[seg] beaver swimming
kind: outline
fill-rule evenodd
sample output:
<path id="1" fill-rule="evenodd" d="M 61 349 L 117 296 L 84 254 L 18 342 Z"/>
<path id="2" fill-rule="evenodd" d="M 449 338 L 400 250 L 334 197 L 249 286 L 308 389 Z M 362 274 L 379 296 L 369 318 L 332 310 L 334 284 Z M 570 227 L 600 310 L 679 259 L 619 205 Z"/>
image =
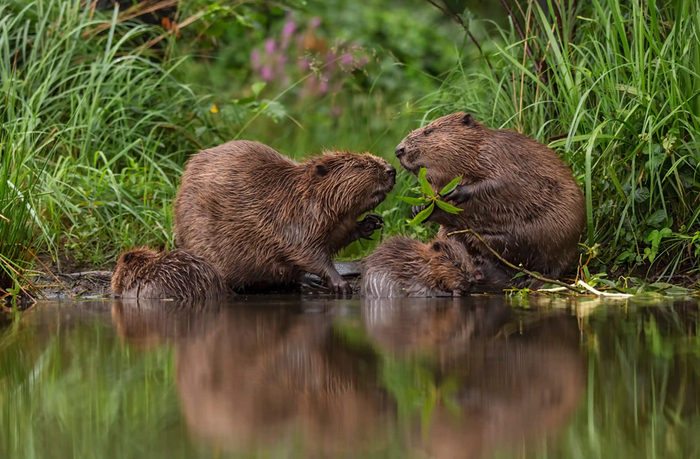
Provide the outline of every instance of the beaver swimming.
<path id="1" fill-rule="evenodd" d="M 232 289 L 238 290 L 257 285 L 284 285 L 297 281 L 304 271 L 322 277 L 334 293 L 351 293 L 351 286 L 338 274 L 331 261 L 331 255 L 360 238 L 368 238 L 384 224 L 380 216 L 371 214 L 358 222 L 361 215 L 377 206 L 394 186 L 396 169 L 384 160 L 373 155 L 334 151 L 297 163 L 267 146 L 253 141 L 233 141 L 198 153 L 190 159 L 183 174 L 181 186 L 175 201 L 174 224 L 178 246 L 195 253 L 210 261 L 221 273 Z"/>
<path id="2" fill-rule="evenodd" d="M 362 296 L 378 298 L 444 296 L 460 296 L 469 292 L 483 277 L 481 270 L 473 263 L 465 247 L 453 238 L 439 238 L 427 244 L 408 237 L 399 236 L 390 239 L 381 245 L 363 261 L 362 284 Z"/>
<path id="3" fill-rule="evenodd" d="M 490 129 L 475 121 L 472 115 L 461 112 L 442 117 L 406 136 L 397 147 L 395 153 L 404 168 L 417 175 L 421 168 L 426 168 L 426 177 L 435 191 L 439 191 L 455 177 L 463 176 L 459 186 L 446 198 L 464 210 L 455 215 L 436 208 L 430 219 L 442 225 L 439 234 L 444 235 L 457 230 L 471 229 L 477 233 L 506 260 L 549 277 L 558 278 L 576 259 L 578 241 L 585 223 L 585 204 L 584 197 L 568 166 L 548 147 L 522 134 L 504 129 L 496 130 Z M 464 243 L 472 255 L 492 260 L 495 265 L 500 264 L 472 234 L 460 234 L 454 236 Z M 518 285 L 532 281 L 524 276 L 512 283 Z"/>
<path id="4" fill-rule="evenodd" d="M 227 291 L 222 279 L 215 267 L 201 257 L 183 250 L 176 250 L 160 253 L 145 247 L 127 251 L 121 254 L 111 280 L 111 285 L 115 294 L 123 298 L 166 299 L 166 298 L 199 299 L 222 297 L 226 295 Z"/>

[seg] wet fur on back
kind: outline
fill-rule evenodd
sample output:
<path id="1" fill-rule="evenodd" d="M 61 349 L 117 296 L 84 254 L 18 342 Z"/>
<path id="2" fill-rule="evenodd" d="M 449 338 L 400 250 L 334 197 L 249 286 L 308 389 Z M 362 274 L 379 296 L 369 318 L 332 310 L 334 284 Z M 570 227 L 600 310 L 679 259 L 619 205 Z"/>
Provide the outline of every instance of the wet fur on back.
<path id="1" fill-rule="evenodd" d="M 427 169 L 427 178 L 434 190 L 438 191 L 457 176 L 463 175 L 459 189 L 465 201 L 457 205 L 465 211 L 455 215 L 436 209 L 430 219 L 442 225 L 439 235 L 444 235 L 454 230 L 472 229 L 507 260 L 550 277 L 559 278 L 576 260 L 577 246 L 585 221 L 585 199 L 569 168 L 550 148 L 526 136 L 509 130 L 492 130 L 475 121 L 471 115 L 461 112 L 442 117 L 424 127 L 411 132 L 397 147 L 396 154 L 404 167 L 416 175 L 423 166 Z M 470 234 L 456 235 L 468 248 L 474 256 L 492 260 L 494 264 L 501 266 L 477 239 Z M 530 282 L 526 277 L 521 277 L 515 285 Z M 515 273 L 509 271 L 507 279 Z"/>
<path id="2" fill-rule="evenodd" d="M 160 253 L 148 248 L 139 248 L 122 253 L 115 269 L 111 282 L 112 288 L 115 294 L 123 298 L 161 299 L 170 298 L 195 299 L 217 298 L 225 296 L 227 292 L 222 279 L 215 267 L 201 257 L 183 250 L 176 250 Z"/>
<path id="3" fill-rule="evenodd" d="M 482 277 L 481 271 L 472 263 L 464 246 L 452 238 L 439 238 L 429 243 L 423 243 L 412 238 L 400 236 L 389 239 L 364 260 L 362 278 L 362 296 L 378 298 L 445 296 L 457 296 L 470 292 Z"/>
<path id="4" fill-rule="evenodd" d="M 380 225 L 381 217 L 368 215 L 362 222 L 356 221 L 360 215 L 376 207 L 394 186 L 396 170 L 384 160 L 368 154 L 355 154 L 347 152 L 332 152 L 298 163 L 259 142 L 234 141 L 194 154 L 186 167 L 175 203 L 175 229 L 178 246 L 202 256 L 217 267 L 231 287 L 238 290 L 263 283 L 281 285 L 292 283 L 304 272 L 315 274 L 326 280 L 335 292 L 350 292 L 349 286 L 336 271 L 331 262 L 331 255 L 358 239 L 372 234 Z"/>

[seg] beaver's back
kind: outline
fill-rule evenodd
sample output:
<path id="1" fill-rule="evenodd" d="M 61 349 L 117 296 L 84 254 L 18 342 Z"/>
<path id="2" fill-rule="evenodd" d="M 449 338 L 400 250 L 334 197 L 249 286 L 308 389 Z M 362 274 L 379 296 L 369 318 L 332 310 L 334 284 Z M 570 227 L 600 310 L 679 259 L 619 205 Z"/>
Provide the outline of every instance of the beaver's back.
<path id="1" fill-rule="evenodd" d="M 121 256 L 116 268 L 112 284 L 116 294 L 122 298 L 129 299 L 133 298 L 146 299 L 197 299 L 216 298 L 225 296 L 227 292 L 222 279 L 215 267 L 201 257 L 183 250 L 175 250 L 155 255 L 147 259 L 143 258 L 128 260 L 129 251 Z"/>
<path id="2" fill-rule="evenodd" d="M 296 163 L 263 144 L 247 141 L 233 141 L 198 153 L 191 158 L 184 171 L 180 189 L 175 201 L 174 225 L 177 243 L 180 248 L 190 250 L 213 263 L 226 278 L 238 276 L 238 272 L 231 270 L 237 265 L 231 261 L 232 257 L 244 256 L 250 246 L 274 243 L 276 236 L 283 225 L 278 224 L 287 214 L 297 212 L 295 208 L 288 206 L 293 201 L 296 190 L 294 182 Z"/>

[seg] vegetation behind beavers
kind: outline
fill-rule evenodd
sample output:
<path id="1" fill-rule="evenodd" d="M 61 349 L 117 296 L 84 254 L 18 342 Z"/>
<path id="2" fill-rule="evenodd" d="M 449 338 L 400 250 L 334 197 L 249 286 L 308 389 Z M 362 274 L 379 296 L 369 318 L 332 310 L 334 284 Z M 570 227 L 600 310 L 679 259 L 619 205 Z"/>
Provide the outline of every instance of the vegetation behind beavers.
<path id="1" fill-rule="evenodd" d="M 463 175 L 460 186 L 446 197 L 465 210 L 455 215 L 436 209 L 430 219 L 442 225 L 441 234 L 457 230 L 472 229 L 507 260 L 550 277 L 559 278 L 575 260 L 579 238 L 585 222 L 585 203 L 583 195 L 569 168 L 551 149 L 524 135 L 508 130 L 492 130 L 475 121 L 472 115 L 461 112 L 442 117 L 424 127 L 411 132 L 396 148 L 396 154 L 403 167 L 416 175 L 422 167 L 426 168 L 426 177 L 436 192 L 457 176 Z M 457 236 L 473 254 L 480 254 L 487 258 L 492 257 L 478 240 L 469 233 Z"/>
<path id="2" fill-rule="evenodd" d="M 408 237 L 395 237 L 385 242 L 363 261 L 362 296 L 378 298 L 444 296 L 460 296 L 471 291 L 483 277 L 481 270 L 473 263 L 465 247 L 453 238 L 438 239 L 429 243 L 424 243 Z"/>
<path id="3" fill-rule="evenodd" d="M 178 246 L 194 252 L 215 264 L 232 288 L 239 289 L 262 284 L 289 284 L 305 272 L 315 274 L 326 280 L 333 291 L 339 293 L 351 293 L 350 286 L 333 267 L 331 255 L 356 240 L 369 237 L 383 223 L 381 217 L 370 214 L 358 223 L 360 215 L 376 207 L 394 186 L 396 170 L 385 161 L 369 154 L 355 154 L 347 152 L 330 152 L 297 164 L 266 145 L 248 141 L 234 141 L 197 153 L 187 164 L 175 202 L 175 232 Z"/>
<path id="4" fill-rule="evenodd" d="M 120 257 L 111 280 L 111 285 L 115 294 L 123 298 L 141 298 L 156 299 L 171 298 L 200 299 L 221 297 L 226 295 L 226 289 L 222 279 L 215 267 L 201 257 L 183 250 L 176 250 L 160 253 L 148 248 L 138 248 L 123 253 Z"/>

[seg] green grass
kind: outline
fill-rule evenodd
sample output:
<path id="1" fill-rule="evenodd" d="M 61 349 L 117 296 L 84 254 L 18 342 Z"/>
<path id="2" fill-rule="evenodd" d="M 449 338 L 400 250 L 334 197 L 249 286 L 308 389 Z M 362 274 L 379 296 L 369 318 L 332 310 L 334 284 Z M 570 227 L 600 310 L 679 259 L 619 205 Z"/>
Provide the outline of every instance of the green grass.
<path id="1" fill-rule="evenodd" d="M 697 269 L 700 256 L 700 33 L 700 13 L 694 0 L 648 2 L 612 0 L 596 0 L 592 2 L 578 2 L 576 11 L 562 10 L 559 2 L 551 2 L 549 15 L 532 2 L 521 19 L 522 29 L 531 32 L 523 39 L 514 27 L 496 30 L 500 38 L 487 43 L 492 71 L 483 60 L 477 68 L 457 66 L 440 94 L 440 101 L 430 107 L 430 118 L 457 110 L 468 110 L 490 127 L 515 129 L 550 145 L 572 166 L 586 196 L 588 215 L 584 241 L 589 247 L 599 243 L 598 258 L 610 268 L 616 266 L 632 267 L 657 262 L 654 273 L 671 274 L 680 270 Z M 543 72 L 537 72 L 536 60 L 544 59 Z M 525 50 L 526 43 L 533 54 L 531 58 Z"/>
<path id="2" fill-rule="evenodd" d="M 296 159 L 332 148 L 369 152 L 383 156 L 399 168 L 392 151 L 410 129 L 452 111 L 468 110 L 488 126 L 513 128 L 549 144 L 571 165 L 587 197 L 588 221 L 583 242 L 596 248 L 601 271 L 652 266 L 648 276 L 697 270 L 700 253 L 700 78 L 700 15 L 691 0 L 650 3 L 614 0 L 580 2 L 577 11 L 550 15 L 531 5 L 520 22 L 529 34 L 523 41 L 514 27 L 503 29 L 492 23 L 493 39 L 481 39 L 492 70 L 468 42 L 459 65 L 446 73 L 441 89 L 428 98 L 396 100 L 400 93 L 385 80 L 403 67 L 387 60 L 358 79 L 348 77 L 339 93 L 320 98 L 297 98 L 293 87 L 269 87 L 252 99 L 248 81 L 218 93 L 200 60 L 175 54 L 187 45 L 145 49 L 142 45 L 163 31 L 136 21 L 120 22 L 115 15 L 94 13 L 75 0 L 0 0 L 0 215 L 0 285 L 6 291 L 33 260 L 32 252 L 76 260 L 77 268 L 109 266 L 121 250 L 138 245 L 172 246 L 172 203 L 184 162 L 191 153 L 236 138 L 259 140 Z M 410 208 L 396 197 L 410 195 L 416 180 L 403 171 L 393 192 L 377 210 L 387 221 L 381 238 L 398 233 L 428 238 L 436 229 L 429 226 L 405 227 Z M 368 254 L 379 241 L 361 241 L 338 254 L 343 259 Z M 534 60 L 543 58 L 545 70 L 540 77 Z M 463 40 L 455 39 L 455 61 Z M 526 42 L 534 57 L 524 52 Z M 209 110 L 215 102 L 218 114 Z"/>
<path id="3" fill-rule="evenodd" d="M 98 19 L 76 1 L 39 0 L 31 3 L 2 0 L 0 4 L 0 79 L 3 83 L 0 135 L 4 152 L 0 175 L 18 180 L 29 201 L 20 207 L 13 191 L 0 184 L 0 208 L 12 208 L 17 218 L 10 218 L 11 229 L 3 228 L 12 238 L 2 240 L 2 257 L 16 261 L 27 258 L 13 244 L 29 245 L 33 239 L 42 241 L 40 248 L 56 257 L 64 251 L 91 264 L 98 265 L 114 257 L 120 249 L 140 244 L 166 245 L 170 240 L 170 203 L 186 155 L 197 149 L 199 143 L 194 134 L 200 100 L 189 89 L 174 79 L 171 73 L 177 63 L 149 55 L 137 48 L 156 32 L 142 25 L 117 23 L 116 18 Z M 34 235 L 26 230 L 29 219 L 27 206 L 31 206 L 39 224 L 34 225 Z M 100 33 L 93 32 L 96 26 L 105 24 L 109 27 Z"/>

